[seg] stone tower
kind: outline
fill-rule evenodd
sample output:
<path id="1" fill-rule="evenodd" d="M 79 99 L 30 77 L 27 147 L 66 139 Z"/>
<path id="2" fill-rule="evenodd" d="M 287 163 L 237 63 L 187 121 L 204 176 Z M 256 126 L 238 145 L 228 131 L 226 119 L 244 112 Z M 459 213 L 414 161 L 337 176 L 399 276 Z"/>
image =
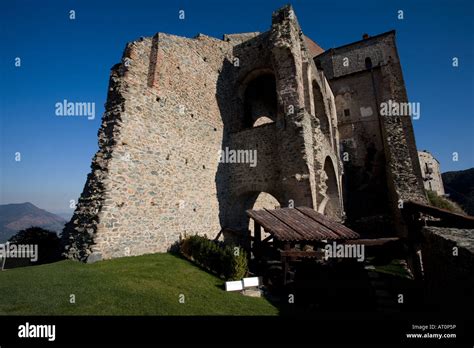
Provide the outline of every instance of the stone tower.
<path id="1" fill-rule="evenodd" d="M 424 186 L 426 190 L 434 191 L 438 195 L 444 195 L 445 193 L 440 169 L 440 165 L 438 161 L 430 152 L 424 150 L 422 151 L 418 151 L 418 153 Z"/>
<path id="2" fill-rule="evenodd" d="M 382 230 L 387 234 L 406 234 L 400 214 L 403 202 L 409 200 L 426 202 L 414 134 L 410 115 L 383 115 L 381 111 L 383 104 L 390 103 L 402 105 L 408 102 L 402 71 L 395 40 L 395 31 L 390 31 L 374 36 L 364 35 L 362 40 L 346 45 L 328 50 L 314 58 L 317 66 L 323 71 L 335 96 L 338 124 L 344 168 L 344 192 L 345 208 L 350 225 L 362 233 L 371 232 L 378 236 Z"/>

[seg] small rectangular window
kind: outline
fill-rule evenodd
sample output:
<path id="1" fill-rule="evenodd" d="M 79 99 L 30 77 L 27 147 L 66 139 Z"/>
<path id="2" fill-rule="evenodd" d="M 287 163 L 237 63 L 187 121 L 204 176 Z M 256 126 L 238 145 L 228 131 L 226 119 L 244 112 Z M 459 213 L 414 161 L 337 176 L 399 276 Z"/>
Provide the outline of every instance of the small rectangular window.
<path id="1" fill-rule="evenodd" d="M 349 117 L 350 115 L 350 109 L 344 109 L 344 115 L 345 117 Z"/>

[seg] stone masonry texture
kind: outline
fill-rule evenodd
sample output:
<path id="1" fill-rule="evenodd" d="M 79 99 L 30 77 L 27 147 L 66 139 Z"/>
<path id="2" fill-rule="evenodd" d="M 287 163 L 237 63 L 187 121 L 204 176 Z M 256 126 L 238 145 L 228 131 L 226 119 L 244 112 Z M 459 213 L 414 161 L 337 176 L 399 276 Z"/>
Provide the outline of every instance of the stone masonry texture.
<path id="1" fill-rule="evenodd" d="M 441 227 L 424 227 L 422 231 L 424 242 L 422 248 L 422 256 L 424 276 L 426 288 L 427 300 L 433 308 L 454 311 L 458 312 L 461 311 L 471 314 L 474 309 L 474 304 L 472 301 L 472 295 L 474 292 L 474 263 L 474 230 L 470 229 L 461 229 Z"/>
<path id="2" fill-rule="evenodd" d="M 128 43 L 121 62 L 112 68 L 106 106 L 98 136 L 99 149 L 92 161 L 91 170 L 73 216 L 62 234 L 67 257 L 89 262 L 125 256 L 167 251 L 184 235 L 199 234 L 214 238 L 223 228 L 242 232 L 250 227 L 245 210 L 260 207 L 308 206 L 338 221 L 350 218 L 354 221 L 375 216 L 392 221 L 395 226 L 402 226 L 395 206 L 399 200 L 424 200 L 423 187 L 410 116 L 383 120 L 377 112 L 380 100 L 407 100 L 393 32 L 326 52 L 304 35 L 291 6 L 286 6 L 273 13 L 271 29 L 263 33 L 225 34 L 222 40 L 200 34 L 191 39 L 162 33 Z M 219 162 L 219 151 L 226 149 L 256 154 L 256 164 Z M 338 62 L 347 54 L 355 63 L 347 70 L 343 70 Z M 366 55 L 372 58 L 373 69 L 363 65 Z M 357 202 L 366 202 L 363 211 L 357 209 Z M 361 107 L 373 111 L 359 115 Z M 344 151 L 349 152 L 349 161 L 344 161 Z"/>

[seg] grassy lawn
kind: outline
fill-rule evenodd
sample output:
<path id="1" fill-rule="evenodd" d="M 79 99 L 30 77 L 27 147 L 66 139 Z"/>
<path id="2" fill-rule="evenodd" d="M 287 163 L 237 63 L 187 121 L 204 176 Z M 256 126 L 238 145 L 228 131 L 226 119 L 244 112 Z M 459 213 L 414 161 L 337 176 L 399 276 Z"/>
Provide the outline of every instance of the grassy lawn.
<path id="1" fill-rule="evenodd" d="M 393 259 L 389 264 L 383 265 L 376 265 L 375 267 L 375 271 L 378 272 L 403 278 L 410 278 L 410 276 L 406 269 L 401 265 L 399 260 Z"/>
<path id="2" fill-rule="evenodd" d="M 187 261 L 170 254 L 153 254 L 104 261 L 89 265 L 72 261 L 63 261 L 51 264 L 0 271 L 0 315 L 278 315 L 278 310 L 263 298 L 250 298 L 236 293 L 224 292 L 223 281 L 203 271 Z M 75 305 L 69 302 L 71 293 L 75 295 Z M 185 303 L 179 301 L 181 293 L 184 297 Z"/>

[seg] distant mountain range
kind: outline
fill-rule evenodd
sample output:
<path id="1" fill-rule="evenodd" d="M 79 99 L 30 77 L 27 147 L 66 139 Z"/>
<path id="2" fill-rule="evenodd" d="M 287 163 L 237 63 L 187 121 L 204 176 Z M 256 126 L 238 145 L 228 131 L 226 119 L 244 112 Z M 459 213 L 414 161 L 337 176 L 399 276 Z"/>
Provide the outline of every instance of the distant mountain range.
<path id="1" fill-rule="evenodd" d="M 54 214 L 66 220 L 66 221 L 70 221 L 73 215 L 74 210 L 72 210 L 68 212 L 56 212 L 52 214 Z"/>
<path id="2" fill-rule="evenodd" d="M 59 216 L 37 207 L 31 203 L 27 202 L 27 203 L 0 205 L 0 243 L 4 243 L 12 236 L 21 230 L 32 226 L 39 227 L 59 233 L 61 232 L 64 226 L 67 221 L 63 218 Z"/>
<path id="3" fill-rule="evenodd" d="M 449 198 L 460 205 L 467 214 L 474 216 L 474 168 L 465 170 L 448 172 L 442 174 L 442 177 L 445 190 L 446 193 L 449 194 Z"/>

